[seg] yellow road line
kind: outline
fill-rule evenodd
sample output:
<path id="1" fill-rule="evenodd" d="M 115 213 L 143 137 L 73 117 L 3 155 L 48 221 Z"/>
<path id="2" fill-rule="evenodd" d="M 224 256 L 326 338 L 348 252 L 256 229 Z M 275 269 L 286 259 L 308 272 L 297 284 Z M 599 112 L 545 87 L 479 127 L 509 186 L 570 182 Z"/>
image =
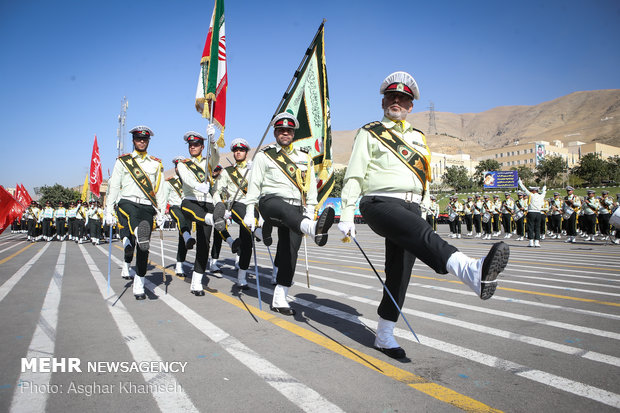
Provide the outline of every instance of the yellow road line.
<path id="1" fill-rule="evenodd" d="M 562 267 L 573 268 L 577 268 L 591 270 L 596 270 L 611 271 L 620 272 L 620 269 L 605 268 L 588 266 L 580 266 L 563 264 L 559 264 L 539 262 L 538 261 L 534 262 L 530 261 L 510 260 L 510 263 L 520 263 L 540 265 L 549 266 Z"/>
<path id="2" fill-rule="evenodd" d="M 20 250 L 5 258 L 1 260 L 0 261 L 0 265 L 3 264 L 16 256 L 20 254 L 27 249 L 33 246 L 34 244 L 35 243 L 30 243 L 30 244 Z"/>
<path id="3" fill-rule="evenodd" d="M 238 299 L 216 291 L 207 290 L 208 293 L 235 306 L 277 326 L 360 364 L 377 372 L 407 385 L 412 388 L 447 404 L 468 412 L 502 412 L 476 400 L 402 369 L 396 367 L 386 362 L 361 352 L 299 326 L 274 315 L 242 302 Z M 151 265 L 172 275 L 177 275 L 170 269 L 165 269 L 151 260 L 148 261 Z"/>

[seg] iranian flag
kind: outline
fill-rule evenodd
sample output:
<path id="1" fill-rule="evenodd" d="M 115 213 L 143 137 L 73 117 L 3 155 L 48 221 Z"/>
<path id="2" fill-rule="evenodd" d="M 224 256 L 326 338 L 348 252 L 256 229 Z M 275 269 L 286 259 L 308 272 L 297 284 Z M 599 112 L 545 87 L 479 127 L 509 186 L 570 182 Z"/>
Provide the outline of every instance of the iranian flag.
<path id="1" fill-rule="evenodd" d="M 218 144 L 221 148 L 225 146 L 223 135 L 225 126 L 227 78 L 225 35 L 224 0 L 215 0 L 214 8 L 206 41 L 201 60 L 201 66 L 196 95 L 195 105 L 197 110 L 204 118 L 208 118 L 219 127 L 221 131 Z"/>
<path id="2" fill-rule="evenodd" d="M 100 197 L 100 187 L 102 183 L 102 171 L 99 150 L 97 142 L 97 138 L 95 134 L 93 149 L 91 159 L 90 171 L 89 178 L 89 186 L 91 191 L 96 197 Z"/>

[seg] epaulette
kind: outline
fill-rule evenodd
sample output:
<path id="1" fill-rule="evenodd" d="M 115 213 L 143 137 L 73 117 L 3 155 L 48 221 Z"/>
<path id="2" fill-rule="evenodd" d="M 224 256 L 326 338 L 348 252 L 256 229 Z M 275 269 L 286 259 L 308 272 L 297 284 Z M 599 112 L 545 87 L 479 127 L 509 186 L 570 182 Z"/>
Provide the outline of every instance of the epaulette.
<path id="1" fill-rule="evenodd" d="M 162 163 L 161 159 L 158 158 L 151 155 L 149 155 L 150 158 L 161 163 Z"/>
<path id="2" fill-rule="evenodd" d="M 119 158 L 124 157 L 128 155 L 131 155 L 131 153 L 126 153 L 121 155 L 117 158 Z"/>
<path id="3" fill-rule="evenodd" d="M 361 128 L 368 130 L 372 128 L 373 127 L 377 126 L 377 125 L 382 123 L 378 121 L 375 121 L 368 123 Z"/>
<path id="4" fill-rule="evenodd" d="M 264 152 L 269 149 L 277 147 L 273 144 L 270 145 L 268 145 L 260 150 L 262 152 Z"/>
<path id="5" fill-rule="evenodd" d="M 309 154 L 310 150 L 308 147 L 301 147 L 297 149 L 307 154 Z"/>

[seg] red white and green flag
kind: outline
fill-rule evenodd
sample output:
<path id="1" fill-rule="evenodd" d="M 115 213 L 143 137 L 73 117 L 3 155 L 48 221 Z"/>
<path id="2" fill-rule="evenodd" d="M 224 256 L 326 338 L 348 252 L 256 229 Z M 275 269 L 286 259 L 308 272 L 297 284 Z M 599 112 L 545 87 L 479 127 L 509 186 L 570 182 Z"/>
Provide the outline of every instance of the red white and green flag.
<path id="1" fill-rule="evenodd" d="M 217 144 L 221 147 L 225 146 L 223 135 L 224 135 L 226 111 L 226 94 L 228 83 L 227 74 L 225 35 L 224 0 L 215 0 L 214 8 L 206 41 L 201 60 L 201 67 L 196 95 L 195 105 L 198 112 L 205 118 L 211 119 L 222 130 Z"/>

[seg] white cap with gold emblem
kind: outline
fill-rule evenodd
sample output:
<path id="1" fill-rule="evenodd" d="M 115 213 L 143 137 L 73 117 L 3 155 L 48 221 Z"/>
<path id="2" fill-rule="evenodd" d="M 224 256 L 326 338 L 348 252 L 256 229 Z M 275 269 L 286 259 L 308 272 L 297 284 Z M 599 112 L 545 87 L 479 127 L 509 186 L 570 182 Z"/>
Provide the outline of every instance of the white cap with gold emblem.
<path id="1" fill-rule="evenodd" d="M 295 116 L 287 112 L 283 112 L 275 116 L 271 123 L 274 128 L 288 128 L 299 129 L 299 123 Z"/>
<path id="2" fill-rule="evenodd" d="M 398 71 L 391 74 L 385 78 L 380 87 L 380 93 L 384 94 L 388 92 L 398 92 L 406 94 L 416 100 L 419 99 L 419 89 L 415 80 L 412 76 L 407 73 L 402 71 Z"/>

